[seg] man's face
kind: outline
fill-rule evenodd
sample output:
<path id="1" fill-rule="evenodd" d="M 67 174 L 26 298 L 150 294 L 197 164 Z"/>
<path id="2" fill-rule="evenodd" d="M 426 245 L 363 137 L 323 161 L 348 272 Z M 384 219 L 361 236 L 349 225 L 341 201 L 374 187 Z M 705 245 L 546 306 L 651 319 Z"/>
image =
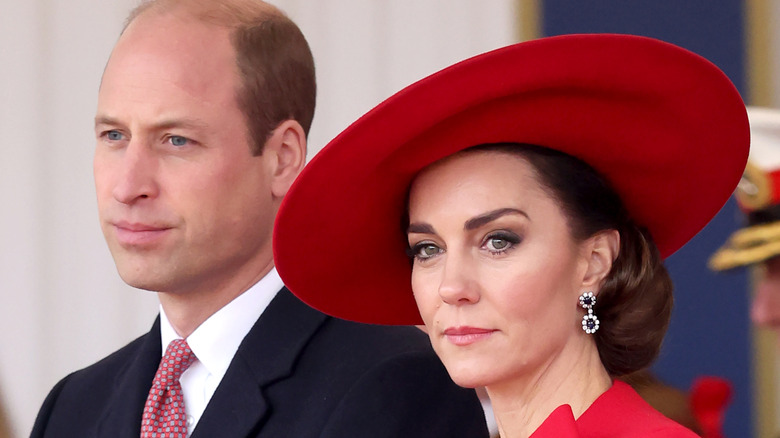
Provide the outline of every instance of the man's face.
<path id="1" fill-rule="evenodd" d="M 755 324 L 763 327 L 772 329 L 776 331 L 780 331 L 780 257 L 775 257 L 763 263 L 759 281 L 756 287 L 756 291 L 751 310 L 751 318 Z"/>
<path id="2" fill-rule="evenodd" d="M 94 159 L 94 172 L 101 226 L 121 277 L 132 286 L 155 291 L 176 293 L 209 292 L 224 287 L 248 287 L 272 266 L 271 235 L 277 202 L 271 194 L 268 157 L 252 157 L 244 116 L 235 102 L 239 79 L 228 31 L 183 18 L 148 13 L 136 19 L 120 38 L 106 67 L 99 92 L 95 129 L 97 144 Z"/>

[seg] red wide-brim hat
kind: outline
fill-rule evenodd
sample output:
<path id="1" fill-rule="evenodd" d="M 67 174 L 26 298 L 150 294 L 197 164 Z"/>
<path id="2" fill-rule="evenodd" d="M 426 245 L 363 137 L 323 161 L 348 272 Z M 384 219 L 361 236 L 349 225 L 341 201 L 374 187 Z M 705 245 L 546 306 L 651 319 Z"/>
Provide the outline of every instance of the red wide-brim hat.
<path id="1" fill-rule="evenodd" d="M 731 195 L 745 167 L 749 146 L 749 127 L 744 105 L 737 90 L 721 70 L 702 57 L 674 45 L 646 37 L 606 34 L 588 34 L 545 38 L 502 48 L 462 61 L 417 82 L 395 94 L 356 121 L 318 153 L 305 168 L 281 204 L 274 231 L 274 262 L 286 286 L 307 304 L 327 314 L 354 321 L 383 324 L 417 324 L 422 323 L 411 290 L 411 263 L 405 252 L 408 240 L 402 227 L 408 190 L 415 175 L 429 164 L 471 146 L 493 143 L 528 143 L 555 149 L 582 159 L 603 175 L 620 195 L 634 221 L 649 230 L 664 258 L 681 247 L 709 222 Z"/>

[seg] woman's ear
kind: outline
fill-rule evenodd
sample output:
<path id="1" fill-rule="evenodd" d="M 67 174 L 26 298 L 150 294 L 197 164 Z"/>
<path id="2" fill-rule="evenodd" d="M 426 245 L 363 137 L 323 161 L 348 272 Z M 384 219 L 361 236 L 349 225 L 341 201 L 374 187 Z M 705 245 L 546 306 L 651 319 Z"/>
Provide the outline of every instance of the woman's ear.
<path id="1" fill-rule="evenodd" d="M 582 290 L 592 291 L 596 295 L 604 280 L 610 272 L 611 268 L 619 253 L 620 245 L 620 236 L 617 230 L 612 229 L 602 231 L 590 237 L 585 248 L 587 252 L 586 256 L 588 263 L 586 272 L 583 278 Z"/>

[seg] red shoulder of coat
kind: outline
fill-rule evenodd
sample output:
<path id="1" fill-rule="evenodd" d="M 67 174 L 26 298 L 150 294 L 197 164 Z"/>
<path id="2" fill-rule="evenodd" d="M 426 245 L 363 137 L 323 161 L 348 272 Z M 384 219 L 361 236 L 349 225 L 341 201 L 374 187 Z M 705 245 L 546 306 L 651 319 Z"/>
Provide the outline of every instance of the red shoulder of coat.
<path id="1" fill-rule="evenodd" d="M 699 438 L 695 433 L 662 415 L 643 400 L 630 386 L 623 382 L 615 381 L 610 389 L 600 396 L 576 421 L 569 405 L 562 405 L 552 412 L 540 427 L 532 434 L 531 438 L 598 438 L 602 437 L 623 438 Z"/>
<path id="2" fill-rule="evenodd" d="M 580 438 L 581 436 L 578 431 L 576 423 L 570 405 L 562 405 L 555 409 L 539 427 L 534 432 L 530 438 Z"/>
<path id="3" fill-rule="evenodd" d="M 605 436 L 630 438 L 636 437 L 699 438 L 695 433 L 664 416 L 653 408 L 646 402 L 626 383 L 619 381 L 614 381 L 612 387 L 598 398 L 577 420 L 577 425 L 582 438 L 601 437 Z"/>

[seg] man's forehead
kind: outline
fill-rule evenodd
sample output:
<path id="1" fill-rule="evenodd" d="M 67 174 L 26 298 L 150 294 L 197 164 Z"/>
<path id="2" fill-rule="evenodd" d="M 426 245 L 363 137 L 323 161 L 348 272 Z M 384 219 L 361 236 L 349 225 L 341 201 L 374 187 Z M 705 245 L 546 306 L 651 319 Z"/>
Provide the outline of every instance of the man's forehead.
<path id="1" fill-rule="evenodd" d="M 239 83 L 238 71 L 236 67 L 234 51 L 228 37 L 226 30 L 176 16 L 153 14 L 143 14 L 130 25 L 115 46 L 104 71 L 98 95 L 98 110 L 112 114 L 126 108 L 144 109 L 146 113 L 157 114 L 167 113 L 177 107 L 200 107 L 204 105 L 222 108 L 235 106 L 235 90 Z"/>
<path id="2" fill-rule="evenodd" d="M 227 28 L 211 24 L 197 19 L 189 14 L 172 12 L 162 12 L 148 11 L 131 22 L 120 37 L 115 47 L 115 51 L 127 45 L 145 45 L 151 48 L 171 48 L 184 47 L 188 44 L 208 44 L 208 46 L 200 46 L 204 49 L 219 43 L 226 48 L 230 48 L 230 36 Z"/>
<path id="3" fill-rule="evenodd" d="M 235 70 L 235 54 L 226 29 L 174 15 L 164 15 L 149 13 L 138 17 L 124 32 L 111 53 L 104 72 L 103 83 L 118 71 L 133 72 L 146 80 L 157 76 L 171 80 L 177 80 L 177 76 L 187 75 L 193 78 L 201 77 L 204 83 L 214 79 L 210 76 L 223 75 L 228 79 Z"/>

